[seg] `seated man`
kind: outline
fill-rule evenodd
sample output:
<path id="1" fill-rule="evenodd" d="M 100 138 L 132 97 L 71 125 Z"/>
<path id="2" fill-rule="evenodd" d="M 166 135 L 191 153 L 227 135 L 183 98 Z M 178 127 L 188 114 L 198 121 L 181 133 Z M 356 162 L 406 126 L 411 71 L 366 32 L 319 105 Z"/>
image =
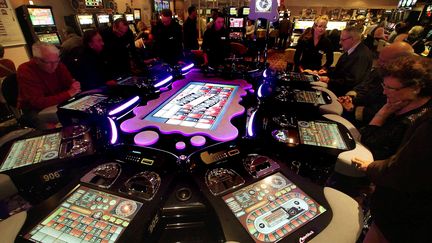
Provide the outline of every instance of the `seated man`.
<path id="1" fill-rule="evenodd" d="M 65 66 L 60 62 L 59 55 L 59 51 L 54 45 L 46 43 L 39 42 L 32 45 L 33 58 L 29 61 L 19 66 L 17 73 L 17 78 L 19 90 L 18 99 L 18 107 L 22 109 L 24 114 L 24 119 L 28 121 L 32 125 L 38 128 L 47 128 L 46 124 L 59 122 L 55 114 L 55 109 L 48 115 L 43 117 L 37 113 L 49 107 L 55 106 L 62 102 L 67 100 L 81 91 L 79 82 L 75 81 Z"/>
<path id="2" fill-rule="evenodd" d="M 384 80 L 375 68 L 374 68 L 363 82 L 356 86 L 344 96 L 338 98 L 339 102 L 343 105 L 345 113 L 352 122 L 363 122 L 368 123 L 379 109 L 385 104 L 386 100 L 381 84 Z M 393 59 L 403 56 L 414 55 L 414 50 L 407 42 L 397 42 L 383 48 L 380 53 L 375 66 L 379 68 Z"/>
<path id="3" fill-rule="evenodd" d="M 213 25 L 205 31 L 202 45 L 202 49 L 204 53 L 204 64 L 206 65 L 215 66 L 224 64 L 226 58 L 228 57 L 230 49 L 229 42 L 228 34 L 227 30 L 224 25 L 224 16 L 218 12 L 215 17 Z"/>
<path id="4" fill-rule="evenodd" d="M 342 48 L 345 52 L 338 61 L 334 70 L 330 72 L 328 77 L 322 76 L 320 81 L 328 82 L 328 88 L 334 92 L 338 96 L 342 95 L 351 90 L 365 78 L 371 69 L 373 60 L 372 54 L 368 48 L 361 42 L 361 30 L 356 27 L 352 26 L 344 29 L 341 34 L 340 41 Z"/>

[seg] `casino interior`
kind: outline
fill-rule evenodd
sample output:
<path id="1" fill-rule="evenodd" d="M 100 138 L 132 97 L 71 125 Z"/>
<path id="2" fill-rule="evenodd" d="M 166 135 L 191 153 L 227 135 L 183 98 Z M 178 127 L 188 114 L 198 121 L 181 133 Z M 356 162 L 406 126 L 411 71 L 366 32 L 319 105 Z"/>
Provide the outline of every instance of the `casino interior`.
<path id="1" fill-rule="evenodd" d="M 358 46 L 345 49 L 343 36 L 349 28 L 361 29 L 361 42 L 370 49 L 371 66 L 381 62 L 382 50 L 393 45 L 397 38 L 413 47 L 419 59 L 429 60 L 432 43 L 432 3 L 428 0 L 369 0 L 357 1 L 243 0 L 239 1 L 163 0 L 0 0 L 0 42 L 5 56 L 0 58 L 1 83 L 0 126 L 0 242 L 298 242 L 407 242 L 404 234 L 398 241 L 379 219 L 380 214 L 372 210 L 374 195 L 382 186 L 369 177 L 369 169 L 360 170 L 366 161 L 373 164 L 392 159 L 402 152 L 403 140 L 386 156 L 379 156 L 364 138 L 363 128 L 368 122 L 356 120 L 341 97 L 356 98 L 348 93 L 338 93 L 332 86 L 332 75 L 344 57 Z M 129 72 L 110 78 L 106 85 L 85 90 L 80 71 L 66 64 L 66 44 L 70 38 L 81 38 L 93 30 L 99 30 L 105 43 L 102 53 L 115 53 L 103 34 L 102 29 L 112 30 L 115 35 L 116 19 L 125 20 L 135 46 L 127 44 Z M 37 125 L 24 119 L 26 110 L 18 105 L 22 100 L 21 66 L 33 61 L 45 62 L 31 46 L 41 42 L 60 49 L 60 59 L 45 65 L 63 65 L 81 85 L 80 91 L 57 103 L 37 111 L 36 118 L 55 117 L 56 121 Z M 172 39 L 163 29 L 164 9 L 171 9 L 170 22 L 180 26 L 186 33 L 190 6 L 195 6 L 197 16 L 192 23 L 199 48 L 186 50 L 186 35 L 175 41 L 185 41 L 182 58 L 173 63 L 166 62 L 151 48 L 163 38 Z M 314 51 L 320 67 L 303 69 L 296 58 L 305 58 L 307 49 L 297 56 L 306 32 L 318 29 L 317 17 L 327 15 L 325 37 L 332 43 L 331 58 L 321 50 Z M 387 104 L 385 100 L 388 92 L 400 92 L 412 86 L 391 87 L 384 76 L 378 84 L 384 103 L 376 103 L 374 120 Z M 206 37 L 210 31 L 217 31 L 216 20 L 223 15 L 226 34 L 214 48 Z M 214 65 L 206 60 L 221 42 L 230 50 L 222 63 Z M 410 27 L 421 26 L 422 32 L 415 41 L 410 41 L 411 29 L 401 32 L 400 23 Z M 374 240 L 368 233 L 374 231 L 375 221 L 381 235 Z M 12 70 L 4 63 L 6 59 L 11 60 L 18 71 Z M 425 235 L 418 235 L 418 242 L 427 242 Z M 360 82 L 374 72 L 369 68 Z M 416 47 L 420 42 L 423 47 L 418 53 Z M 73 29 L 73 37 L 64 29 Z M 318 43 L 315 39 L 312 48 L 318 48 Z M 39 93 L 34 86 L 30 92 Z M 327 60 L 334 60 L 325 68 Z M 72 56 L 73 61 L 82 57 Z"/>

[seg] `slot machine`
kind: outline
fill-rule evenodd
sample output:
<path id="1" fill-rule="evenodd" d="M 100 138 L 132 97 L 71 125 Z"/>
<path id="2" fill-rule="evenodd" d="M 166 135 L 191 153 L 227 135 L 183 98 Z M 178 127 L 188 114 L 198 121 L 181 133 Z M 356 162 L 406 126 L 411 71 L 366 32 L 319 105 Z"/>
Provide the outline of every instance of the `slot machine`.
<path id="1" fill-rule="evenodd" d="M 31 46 L 36 42 L 40 41 L 49 43 L 60 46 L 61 42 L 55 22 L 53 12 L 51 6 L 22 5 L 16 9 L 16 14 L 28 46 L 31 51 Z"/>
<path id="2" fill-rule="evenodd" d="M 2 146 L 1 153 L 3 158 L 0 167 L 0 172 L 9 175 L 23 197 L 32 203 L 36 203 L 50 196 L 72 180 L 75 175 L 80 173 L 83 168 L 92 163 L 92 158 L 99 148 L 95 142 L 99 139 L 99 134 L 85 126 L 79 125 L 46 131 L 37 131 L 31 132 L 17 139 L 11 141 Z"/>
<path id="3" fill-rule="evenodd" d="M 132 13 L 125 13 L 124 15 L 127 22 L 128 22 L 129 26 L 129 28 L 133 33 L 135 35 L 138 33 L 136 27 L 135 23 L 134 14 Z"/>
<path id="4" fill-rule="evenodd" d="M 65 21 L 66 25 L 70 26 L 74 28 L 75 32 L 82 36 L 86 30 L 96 29 L 96 22 L 92 14 L 78 14 L 76 15 L 64 16 Z"/>
<path id="5" fill-rule="evenodd" d="M 133 14 L 135 23 L 139 22 L 139 20 L 140 22 L 142 18 L 141 15 L 141 9 L 136 8 L 133 10 Z"/>
<path id="6" fill-rule="evenodd" d="M 156 149 L 125 145 L 120 145 L 113 148 L 100 158 L 97 165 L 87 170 L 73 189 L 65 188 L 57 197 L 53 197 L 28 212 L 28 219 L 21 232 L 20 238 L 36 242 L 43 242 L 50 238 L 70 242 L 79 242 L 83 240 L 91 242 L 157 242 L 152 237 L 156 236 L 157 228 L 162 219 L 161 206 L 166 200 L 166 193 L 174 187 L 173 183 L 178 157 L 165 151 Z"/>

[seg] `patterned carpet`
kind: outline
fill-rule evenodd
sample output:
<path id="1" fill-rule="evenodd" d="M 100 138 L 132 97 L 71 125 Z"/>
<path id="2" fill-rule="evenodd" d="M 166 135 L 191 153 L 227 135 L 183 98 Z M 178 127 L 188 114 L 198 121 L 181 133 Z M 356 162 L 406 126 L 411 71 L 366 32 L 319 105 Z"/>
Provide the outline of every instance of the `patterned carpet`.
<path id="1" fill-rule="evenodd" d="M 282 50 L 270 49 L 268 52 L 268 61 L 270 64 L 270 68 L 277 70 L 285 70 L 286 66 L 287 66 L 287 62 L 290 58 L 291 53 L 290 51 Z"/>

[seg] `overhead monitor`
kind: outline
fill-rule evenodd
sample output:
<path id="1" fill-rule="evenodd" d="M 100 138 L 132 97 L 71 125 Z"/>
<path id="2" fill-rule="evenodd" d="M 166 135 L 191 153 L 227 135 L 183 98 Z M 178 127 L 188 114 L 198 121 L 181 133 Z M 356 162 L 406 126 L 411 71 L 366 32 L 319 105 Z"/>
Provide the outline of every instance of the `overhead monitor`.
<path id="1" fill-rule="evenodd" d="M 133 15 L 135 20 L 141 20 L 141 10 L 139 9 L 134 9 Z"/>
<path id="2" fill-rule="evenodd" d="M 99 24 L 102 24 L 109 23 L 109 15 L 107 14 L 99 14 L 101 15 L 97 15 L 97 19 Z"/>
<path id="3" fill-rule="evenodd" d="M 30 19 L 33 26 L 48 26 L 55 25 L 54 20 L 54 19 L 51 7 L 36 7 L 31 6 L 27 7 Z"/>
<path id="4" fill-rule="evenodd" d="M 85 0 L 85 7 L 88 8 L 103 8 L 103 0 Z"/>
<path id="5" fill-rule="evenodd" d="M 93 16 L 91 15 L 77 15 L 78 19 L 80 25 L 90 25 L 94 24 Z"/>
<path id="6" fill-rule="evenodd" d="M 134 15 L 132 14 L 125 14 L 126 21 L 131 22 L 129 21 L 134 21 Z"/>

